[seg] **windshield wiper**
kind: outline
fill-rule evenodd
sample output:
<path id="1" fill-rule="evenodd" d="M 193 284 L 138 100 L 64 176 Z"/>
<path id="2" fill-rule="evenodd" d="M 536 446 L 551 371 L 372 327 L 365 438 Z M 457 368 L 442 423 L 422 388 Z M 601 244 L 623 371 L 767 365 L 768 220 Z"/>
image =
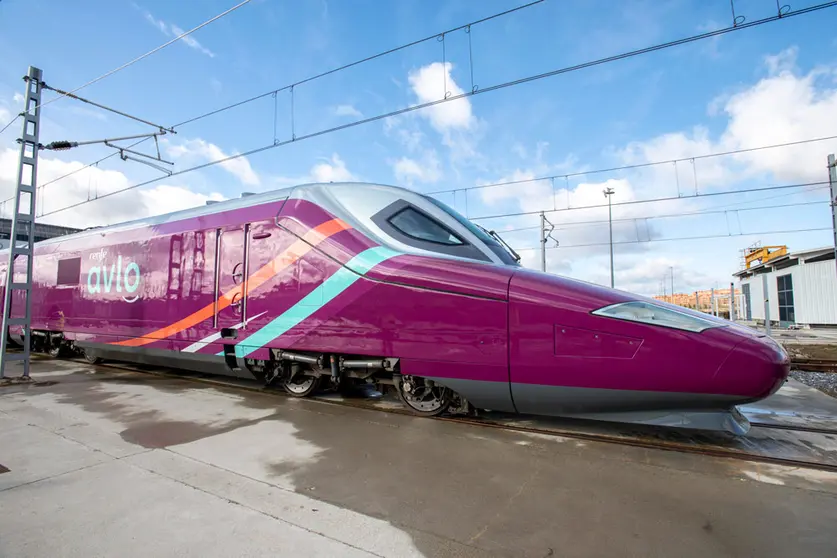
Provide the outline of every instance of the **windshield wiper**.
<path id="1" fill-rule="evenodd" d="M 489 230 L 480 225 L 475 223 L 475 225 L 485 232 L 487 234 L 496 240 L 503 246 L 516 262 L 520 263 L 521 256 L 504 241 L 500 235 L 493 230 Z"/>

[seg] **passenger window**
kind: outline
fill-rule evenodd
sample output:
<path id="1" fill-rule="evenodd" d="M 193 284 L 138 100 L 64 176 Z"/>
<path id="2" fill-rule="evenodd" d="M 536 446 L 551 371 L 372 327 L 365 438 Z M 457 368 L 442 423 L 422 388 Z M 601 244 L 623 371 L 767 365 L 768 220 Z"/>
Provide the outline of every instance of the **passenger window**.
<path id="1" fill-rule="evenodd" d="M 81 266 L 81 258 L 69 258 L 69 259 L 58 260 L 57 281 L 57 285 L 78 285 L 80 276 Z"/>
<path id="2" fill-rule="evenodd" d="M 388 219 L 389 223 L 399 231 L 408 236 L 415 239 L 444 245 L 453 246 L 463 245 L 465 243 L 451 231 L 436 221 L 425 215 L 409 207 L 407 207 Z"/>

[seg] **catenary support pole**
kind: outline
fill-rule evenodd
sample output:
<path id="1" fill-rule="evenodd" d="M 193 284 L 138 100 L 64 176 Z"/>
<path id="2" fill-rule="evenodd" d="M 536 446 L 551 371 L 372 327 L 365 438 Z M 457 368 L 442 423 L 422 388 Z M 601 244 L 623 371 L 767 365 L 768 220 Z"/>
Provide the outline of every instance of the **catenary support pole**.
<path id="1" fill-rule="evenodd" d="M 612 212 L 611 196 L 615 193 L 613 188 L 608 187 L 603 192 L 608 201 L 609 230 L 610 260 L 611 288 L 614 288 L 615 284 L 614 265 L 613 246 Z"/>
<path id="2" fill-rule="evenodd" d="M 711 288 L 710 293 L 710 306 L 709 313 L 714 316 L 718 315 L 717 314 L 716 309 L 716 300 L 715 295 L 714 288 Z"/>
<path id="3" fill-rule="evenodd" d="M 700 311 L 699 302 L 699 295 L 697 291 L 695 293 L 695 307 L 696 311 Z"/>
<path id="4" fill-rule="evenodd" d="M 23 378 L 29 378 L 31 338 L 31 299 L 37 190 L 36 185 L 40 127 L 40 112 L 43 77 L 40 69 L 30 66 L 28 74 L 24 79 L 26 83 L 26 93 L 24 98 L 23 127 L 20 142 L 19 164 L 14 207 L 12 218 L 8 261 L 6 271 L 3 312 L 0 335 L 0 379 L 4 378 L 6 362 L 13 360 L 23 361 Z M 10 326 L 22 326 L 23 351 L 19 353 L 8 353 Z M 17 275 L 15 273 L 15 263 L 19 263 Z M 14 309 L 13 302 L 17 303 Z"/>
<path id="5" fill-rule="evenodd" d="M 730 320 L 735 322 L 736 318 L 735 293 L 734 283 L 730 282 L 730 299 L 729 304 Z"/>
<path id="6" fill-rule="evenodd" d="M 768 279 L 767 274 L 762 274 L 762 282 L 764 301 L 765 328 L 767 335 L 771 334 L 770 304 L 769 302 Z"/>
<path id="7" fill-rule="evenodd" d="M 546 226 L 546 222 L 545 213 L 541 211 L 540 216 L 540 226 L 541 236 L 540 240 L 541 244 L 541 270 L 546 273 L 546 246 L 548 235 Z"/>

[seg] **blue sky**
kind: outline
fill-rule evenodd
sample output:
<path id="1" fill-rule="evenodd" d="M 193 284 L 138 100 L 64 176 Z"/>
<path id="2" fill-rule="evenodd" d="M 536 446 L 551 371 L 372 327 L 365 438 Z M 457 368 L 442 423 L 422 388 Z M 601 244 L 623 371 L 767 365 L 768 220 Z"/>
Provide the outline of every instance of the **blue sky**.
<path id="1" fill-rule="evenodd" d="M 87 226 L 114 222 L 306 181 L 354 179 L 403 185 L 427 192 L 696 156 L 837 134 L 837 7 L 695 43 L 476 96 L 287 145 L 215 167 L 165 179 L 148 186 L 45 217 L 45 221 Z M 233 102 L 281 87 L 329 69 L 519 5 L 511 1 L 253 0 L 250 4 L 144 60 L 78 93 L 83 96 L 167 126 Z M 830 227 L 827 188 L 810 188 L 614 206 L 617 287 L 655 295 L 665 274 L 674 267 L 676 291 L 726 286 L 739 264 L 739 251 L 754 242 L 789 245 L 791 250 L 830 245 L 831 231 L 742 235 L 738 233 Z M 22 77 L 30 64 L 42 67 L 47 84 L 70 90 L 231 7 L 235 0 L 115 1 L 1 0 L 0 5 L 0 125 L 21 109 Z M 543 3 L 471 28 L 474 83 L 480 88 L 729 25 L 728 0 L 614 1 L 548 0 Z M 615 187 L 614 202 L 722 191 L 826 180 L 826 154 L 837 151 L 836 141 L 696 161 L 587 175 L 438 196 L 470 217 L 525 212 L 603 203 L 602 188 Z M 299 136 L 441 97 L 446 88 L 453 93 L 472 89 L 467 33 L 458 30 L 445 37 L 445 66 L 440 42 L 434 40 L 297 87 L 294 92 L 294 132 Z M 271 143 L 290 138 L 290 94 L 286 91 L 183 127 L 160 144 L 178 170 Z M 601 283 L 609 283 L 606 208 L 552 212 L 561 246 L 548 253 L 550 271 Z M 149 131 L 143 126 L 65 98 L 43 108 L 42 142 L 107 138 Z M 115 158 L 46 187 L 39 204 L 47 212 L 160 175 L 155 170 Z M 104 148 L 90 147 L 59 153 L 42 152 L 40 183 L 55 178 L 109 153 Z M 538 246 L 536 215 L 477 221 L 498 229 L 526 229 L 504 235 L 518 249 Z M 7 198 L 14 183 L 16 124 L 0 136 L 0 195 Z M 774 0 L 737 0 L 736 12 L 750 20 L 773 15 Z M 540 265 L 536 250 L 523 250 L 525 264 Z M 727 234 L 725 238 L 682 241 L 664 239 Z M 37 34 L 30 37 L 24 19 L 34 20 Z M 810 0 L 791 4 L 795 10 L 818 2 Z"/>

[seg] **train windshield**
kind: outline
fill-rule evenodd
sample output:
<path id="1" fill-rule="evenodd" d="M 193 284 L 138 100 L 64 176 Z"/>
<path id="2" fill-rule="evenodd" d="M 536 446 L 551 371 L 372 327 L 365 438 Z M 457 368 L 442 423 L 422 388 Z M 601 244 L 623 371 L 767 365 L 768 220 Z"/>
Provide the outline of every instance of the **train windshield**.
<path id="1" fill-rule="evenodd" d="M 496 256 L 498 256 L 505 265 L 519 266 L 520 257 L 496 232 L 488 230 L 472 222 L 447 205 L 431 196 L 423 196 L 428 200 L 454 218 L 480 240 L 489 247 Z"/>

